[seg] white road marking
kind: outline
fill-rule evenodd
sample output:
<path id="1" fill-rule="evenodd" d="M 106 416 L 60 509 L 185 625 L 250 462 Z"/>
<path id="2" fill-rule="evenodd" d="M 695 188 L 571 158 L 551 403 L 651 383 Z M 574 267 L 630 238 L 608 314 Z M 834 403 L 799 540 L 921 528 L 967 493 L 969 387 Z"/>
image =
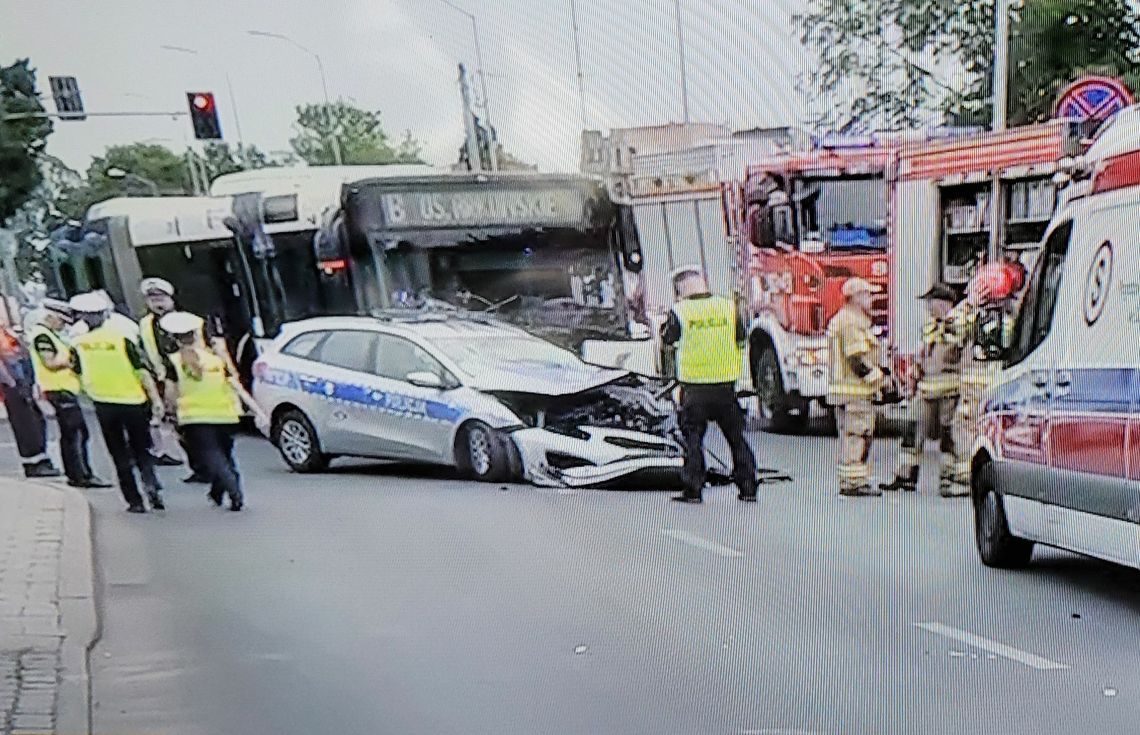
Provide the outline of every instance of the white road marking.
<path id="1" fill-rule="evenodd" d="M 665 528 L 661 529 L 662 533 L 681 542 L 726 558 L 740 558 L 744 555 L 736 550 L 683 530 Z"/>
<path id="2" fill-rule="evenodd" d="M 915 623 L 914 626 L 934 634 L 949 638 L 1040 670 L 1054 670 L 1069 669 L 1067 665 L 1055 662 L 984 637 L 937 622 Z"/>

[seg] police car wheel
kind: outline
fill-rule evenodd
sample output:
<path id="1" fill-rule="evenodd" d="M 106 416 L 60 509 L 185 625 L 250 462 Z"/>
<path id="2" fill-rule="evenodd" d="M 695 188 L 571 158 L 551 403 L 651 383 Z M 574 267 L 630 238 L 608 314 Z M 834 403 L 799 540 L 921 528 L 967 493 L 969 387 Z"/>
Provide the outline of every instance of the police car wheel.
<path id="1" fill-rule="evenodd" d="M 305 415 L 297 410 L 291 410 L 284 413 L 275 424 L 273 432 L 274 441 L 283 459 L 292 470 L 302 473 L 315 472 L 325 469 L 328 464 L 328 457 L 322 453 L 316 431 Z"/>
<path id="2" fill-rule="evenodd" d="M 493 482 L 508 479 L 510 472 L 510 458 L 502 438 L 489 425 L 476 421 L 466 425 L 460 433 L 456 445 L 456 464 L 465 475 L 471 479 L 487 482 Z"/>
<path id="3" fill-rule="evenodd" d="M 1013 536 L 1009 528 L 1002 498 L 995 486 L 992 464 L 987 464 L 977 470 L 978 493 L 975 500 L 975 520 L 976 542 L 981 560 L 985 565 L 998 568 L 1017 568 L 1024 567 L 1030 562 L 1034 546 L 1032 542 Z"/>

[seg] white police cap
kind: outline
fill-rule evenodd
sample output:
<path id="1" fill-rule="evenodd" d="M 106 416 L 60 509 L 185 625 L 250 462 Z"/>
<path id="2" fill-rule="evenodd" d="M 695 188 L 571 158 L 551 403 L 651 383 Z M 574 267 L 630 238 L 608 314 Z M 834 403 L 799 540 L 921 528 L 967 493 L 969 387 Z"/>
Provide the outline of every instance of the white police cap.
<path id="1" fill-rule="evenodd" d="M 95 292 L 86 292 L 72 297 L 69 302 L 69 306 L 76 312 L 83 314 L 97 314 L 106 312 L 111 308 L 105 295 Z"/>
<path id="2" fill-rule="evenodd" d="M 168 296 L 173 296 L 175 290 L 172 284 L 165 279 L 154 277 L 143 278 L 140 284 L 140 290 L 144 296 L 152 294 L 164 294 Z"/>
<path id="3" fill-rule="evenodd" d="M 201 318 L 193 314 L 179 311 L 175 311 L 162 316 L 159 321 L 159 325 L 161 329 L 175 336 L 191 333 L 201 328 L 202 322 Z"/>
<path id="4" fill-rule="evenodd" d="M 42 300 L 41 305 L 44 310 L 66 317 L 70 317 L 74 315 L 74 310 L 67 301 L 55 298 L 47 297 Z"/>
<path id="5" fill-rule="evenodd" d="M 704 272 L 703 268 L 699 265 L 695 264 L 688 264 L 675 268 L 670 274 L 671 281 L 675 282 L 680 279 L 690 275 L 703 276 Z"/>

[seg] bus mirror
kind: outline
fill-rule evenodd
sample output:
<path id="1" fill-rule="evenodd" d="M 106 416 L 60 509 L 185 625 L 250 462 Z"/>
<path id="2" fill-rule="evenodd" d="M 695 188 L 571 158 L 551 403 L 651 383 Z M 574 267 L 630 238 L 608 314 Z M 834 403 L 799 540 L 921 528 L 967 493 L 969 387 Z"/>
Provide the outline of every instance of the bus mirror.
<path id="1" fill-rule="evenodd" d="M 763 206 L 753 206 L 748 215 L 749 236 L 752 245 L 758 248 L 773 248 L 776 244 L 776 239 L 772 227 L 771 210 Z"/>

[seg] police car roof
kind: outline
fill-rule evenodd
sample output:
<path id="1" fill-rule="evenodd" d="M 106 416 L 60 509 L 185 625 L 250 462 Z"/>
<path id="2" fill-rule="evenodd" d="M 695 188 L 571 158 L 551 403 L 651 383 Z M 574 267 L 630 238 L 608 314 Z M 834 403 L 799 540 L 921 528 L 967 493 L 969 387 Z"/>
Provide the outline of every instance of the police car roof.
<path id="1" fill-rule="evenodd" d="M 532 337 L 528 332 L 509 324 L 480 314 L 418 312 L 410 310 L 405 314 L 386 316 L 340 316 L 320 317 L 284 324 L 281 329 L 282 336 L 291 336 L 304 332 L 320 330 L 345 331 L 353 330 L 379 331 L 418 336 L 428 339 L 462 338 L 495 336 Z"/>

